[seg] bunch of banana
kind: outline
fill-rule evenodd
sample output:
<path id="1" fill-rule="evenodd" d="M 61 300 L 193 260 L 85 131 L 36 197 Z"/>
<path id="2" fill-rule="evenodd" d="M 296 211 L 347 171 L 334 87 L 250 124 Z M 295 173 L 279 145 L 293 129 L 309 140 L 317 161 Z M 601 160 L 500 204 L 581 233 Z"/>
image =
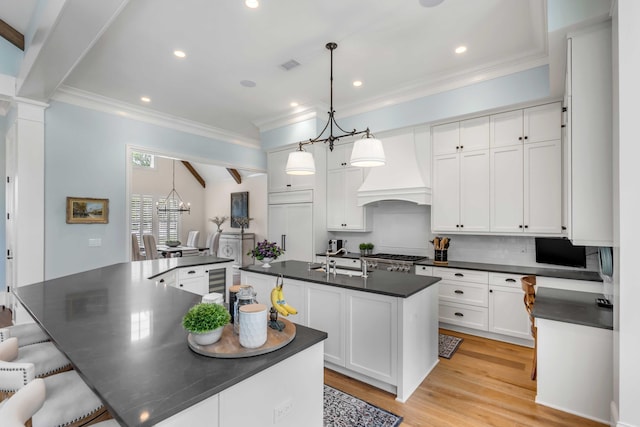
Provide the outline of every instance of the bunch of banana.
<path id="1" fill-rule="evenodd" d="M 286 303 L 283 294 L 283 283 L 276 283 L 275 287 L 271 290 L 271 301 L 272 305 L 277 312 L 286 317 L 290 314 L 293 315 L 297 314 L 297 310 Z"/>

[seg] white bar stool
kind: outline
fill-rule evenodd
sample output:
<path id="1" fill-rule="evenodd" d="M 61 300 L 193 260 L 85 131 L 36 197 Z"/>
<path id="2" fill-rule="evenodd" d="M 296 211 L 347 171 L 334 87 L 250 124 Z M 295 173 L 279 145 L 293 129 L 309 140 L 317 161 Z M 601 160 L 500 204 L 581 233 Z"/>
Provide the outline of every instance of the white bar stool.
<path id="1" fill-rule="evenodd" d="M 12 337 L 18 338 L 19 342 L 19 346 L 25 346 L 37 343 L 45 342 L 50 340 L 49 336 L 40 328 L 40 326 L 34 323 L 30 323 L 26 324 L 23 324 L 0 328 L 0 343 Z"/>

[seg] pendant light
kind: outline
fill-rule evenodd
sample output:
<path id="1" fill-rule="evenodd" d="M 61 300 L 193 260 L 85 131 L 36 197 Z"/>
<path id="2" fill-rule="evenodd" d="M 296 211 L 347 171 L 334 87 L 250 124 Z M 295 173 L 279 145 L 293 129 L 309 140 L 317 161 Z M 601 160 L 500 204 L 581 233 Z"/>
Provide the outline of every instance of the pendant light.
<path id="1" fill-rule="evenodd" d="M 290 153 L 288 159 L 286 167 L 286 173 L 292 175 L 310 175 L 315 173 L 315 166 L 313 157 L 311 153 L 304 151 L 303 146 L 316 143 L 316 142 L 329 143 L 329 150 L 333 151 L 334 145 L 340 138 L 364 134 L 363 138 L 355 142 L 350 161 L 351 166 L 364 167 L 370 167 L 381 166 L 385 164 L 385 157 L 382 142 L 374 137 L 370 132 L 369 128 L 361 131 L 354 130 L 350 132 L 346 131 L 339 126 L 335 120 L 335 111 L 333 107 L 333 52 L 337 47 L 336 43 L 330 42 L 325 46 L 330 52 L 331 61 L 330 64 L 330 108 L 328 121 L 318 136 L 308 140 L 298 142 L 298 149 L 294 152 Z M 338 129 L 344 133 L 333 136 L 333 129 L 334 125 Z M 329 136 L 325 138 L 320 138 L 329 127 Z"/>
<path id="2" fill-rule="evenodd" d="M 190 203 L 184 203 L 175 188 L 175 160 L 173 160 L 172 171 L 173 176 L 172 179 L 172 189 L 166 197 L 163 207 L 156 201 L 157 212 L 176 212 L 181 214 L 185 212 L 190 213 Z"/>

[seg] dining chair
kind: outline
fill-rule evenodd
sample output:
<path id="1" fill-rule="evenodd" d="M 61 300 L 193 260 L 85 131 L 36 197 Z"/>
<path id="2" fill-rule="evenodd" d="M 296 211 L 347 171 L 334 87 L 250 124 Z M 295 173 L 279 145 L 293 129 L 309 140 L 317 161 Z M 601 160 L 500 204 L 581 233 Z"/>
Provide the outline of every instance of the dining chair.
<path id="1" fill-rule="evenodd" d="M 34 378 L 42 378 L 62 372 L 71 370 L 72 366 L 69 360 L 57 349 L 53 343 L 47 342 L 28 345 L 23 347 L 18 347 L 18 338 L 12 337 L 0 343 L 0 371 L 12 367 L 28 365 L 31 370 Z M 18 390 L 8 387 L 0 389 L 0 399 L 6 398 Z"/>
<path id="2" fill-rule="evenodd" d="M 196 247 L 198 246 L 199 238 L 199 234 L 200 232 L 196 230 L 190 230 L 188 234 L 186 245 L 188 247 Z"/>
<path id="3" fill-rule="evenodd" d="M 143 260 L 144 258 L 140 249 L 140 248 L 137 235 L 132 233 L 131 235 L 132 241 L 132 261 L 136 261 Z"/>
<path id="4" fill-rule="evenodd" d="M 534 348 L 533 361 L 531 375 L 531 379 L 535 380 L 537 376 L 537 328 L 535 325 L 535 319 L 532 314 L 535 301 L 535 294 L 536 276 L 525 276 L 521 278 L 521 285 L 524 292 L 524 304 L 530 319 L 531 333 L 534 340 Z"/>
<path id="5" fill-rule="evenodd" d="M 18 338 L 19 347 L 49 341 L 49 336 L 35 323 L 27 323 L 23 324 L 10 326 L 0 328 L 0 343 L 12 337 Z"/>
<path id="6" fill-rule="evenodd" d="M 74 369 L 42 378 L 45 388 L 45 399 L 40 409 L 35 412 L 31 418 L 32 427 L 59 426 L 80 426 L 94 420 L 104 420 L 107 413 L 106 409 L 100 400 L 84 382 Z M 4 346 L 0 350 L 0 394 L 10 399 L 26 386 L 37 379 L 35 375 L 36 368 L 32 362 L 18 362 L 17 356 L 18 350 L 16 338 L 12 338 L 0 344 Z"/>
<path id="7" fill-rule="evenodd" d="M 221 233 L 220 231 L 217 231 L 213 237 L 209 246 L 209 255 L 213 256 L 217 256 L 219 247 L 219 244 Z"/>
<path id="8" fill-rule="evenodd" d="M 148 234 L 143 234 L 143 241 L 145 249 L 146 257 L 147 261 L 148 260 L 158 259 L 158 252 L 154 235 Z"/>
<path id="9" fill-rule="evenodd" d="M 34 379 L 8 399 L 0 404 L 0 418 L 4 427 L 25 427 L 29 421 L 36 412 L 41 409 L 44 403 L 46 395 L 46 388 L 43 379 Z"/>

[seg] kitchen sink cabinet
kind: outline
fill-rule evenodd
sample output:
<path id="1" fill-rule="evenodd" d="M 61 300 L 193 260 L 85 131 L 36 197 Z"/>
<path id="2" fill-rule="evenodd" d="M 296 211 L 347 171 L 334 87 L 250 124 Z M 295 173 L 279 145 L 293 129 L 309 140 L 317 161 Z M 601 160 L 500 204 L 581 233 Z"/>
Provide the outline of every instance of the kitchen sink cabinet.
<path id="1" fill-rule="evenodd" d="M 442 279 L 439 285 L 439 322 L 486 331 L 488 327 L 488 273 L 480 271 L 455 269 L 451 268 L 433 267 L 433 275 Z"/>
<path id="2" fill-rule="evenodd" d="M 364 169 L 360 168 L 344 167 L 327 171 L 327 227 L 328 231 L 370 231 L 371 220 L 370 213 L 366 207 L 357 205 L 357 192 L 364 179 Z"/>
<path id="3" fill-rule="evenodd" d="M 345 365 L 346 348 L 345 323 L 346 316 L 345 303 L 345 290 L 340 288 L 318 285 L 306 283 L 306 301 L 305 306 L 307 313 L 307 322 L 306 326 L 327 332 L 328 337 L 325 341 L 324 349 L 325 353 L 325 361 L 344 367 Z"/>

